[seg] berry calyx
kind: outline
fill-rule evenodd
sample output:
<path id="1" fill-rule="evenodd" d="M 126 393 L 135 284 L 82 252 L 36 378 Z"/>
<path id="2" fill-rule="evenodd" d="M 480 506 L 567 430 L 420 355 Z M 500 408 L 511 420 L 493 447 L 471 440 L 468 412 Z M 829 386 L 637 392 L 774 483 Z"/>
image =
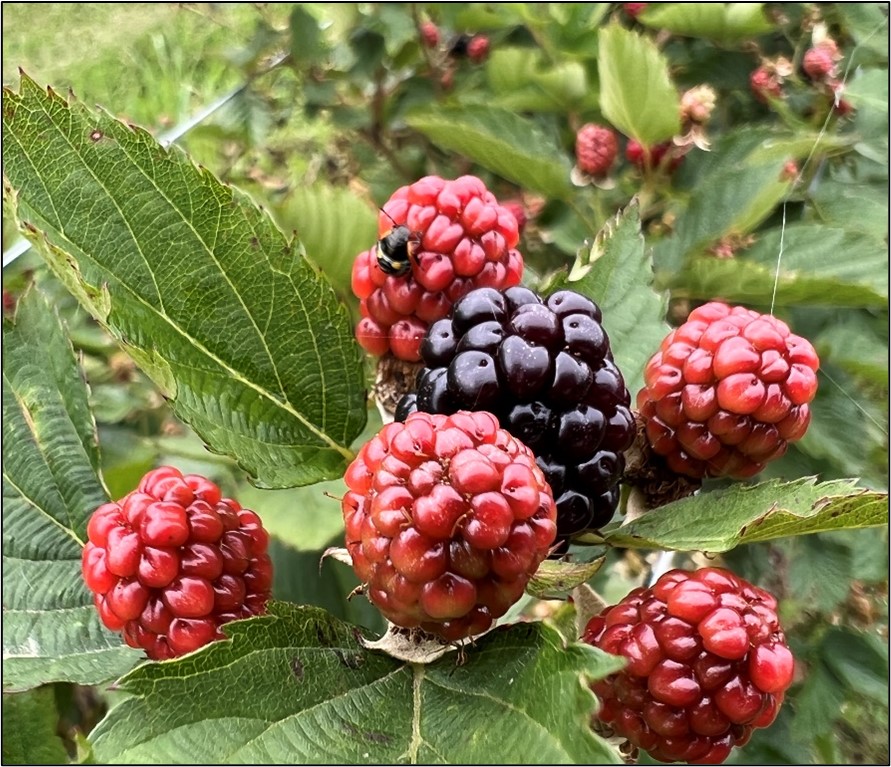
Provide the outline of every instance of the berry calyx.
<path id="1" fill-rule="evenodd" d="M 754 730 L 772 724 L 794 675 L 794 661 L 776 615 L 776 601 L 770 594 L 721 568 L 704 568 L 692 573 L 675 569 L 663 575 L 652 588 L 636 588 L 627 597 L 589 620 L 582 640 L 628 661 L 624 669 L 591 685 L 601 704 L 598 719 L 661 762 L 685 761 L 697 764 L 724 762 L 734 746 L 746 743 Z"/>
<path id="2" fill-rule="evenodd" d="M 409 362 L 419 361 L 419 346 L 424 333 L 431 323 L 447 315 L 454 301 L 477 286 L 502 288 L 518 284 L 523 273 L 523 257 L 516 248 L 519 238 L 518 223 L 511 211 L 500 205 L 480 179 L 468 175 L 449 181 L 436 176 L 428 176 L 395 192 L 384 206 L 379 217 L 379 236 L 383 238 L 397 226 L 407 226 L 417 247 L 412 247 L 409 272 L 389 275 L 379 266 L 377 248 L 360 253 L 353 264 L 351 287 L 360 301 L 361 319 L 356 328 L 356 338 L 369 354 L 380 356 L 389 352 L 399 359 Z"/>
<path id="3" fill-rule="evenodd" d="M 159 660 L 177 657 L 223 637 L 219 627 L 229 621 L 264 613 L 270 594 L 273 567 L 267 554 L 268 536 L 257 514 L 222 496 L 219 487 L 200 475 L 185 475 L 169 465 L 146 473 L 135 490 L 119 501 L 101 505 L 91 517 L 87 528 L 89 539 L 82 553 L 82 574 L 104 625 L 112 631 L 121 631 L 128 646 L 144 649 L 149 658 Z"/>
<path id="4" fill-rule="evenodd" d="M 580 128 L 576 136 L 575 150 L 578 168 L 585 173 L 594 177 L 602 177 L 607 175 L 614 164 L 618 151 L 618 143 L 615 133 L 607 127 L 592 123 L 588 123 Z"/>
<path id="5" fill-rule="evenodd" d="M 450 416 L 413 413 L 405 421 L 388 424 L 362 448 L 344 476 L 348 491 L 342 501 L 347 546 L 356 573 L 366 586 L 366 595 L 393 624 L 408 628 L 419 628 L 452 642 L 486 631 L 521 596 L 528 580 L 548 553 L 556 534 L 554 498 L 531 450 L 498 426 L 495 416 L 485 412 L 459 412 Z"/>
<path id="6" fill-rule="evenodd" d="M 630 397 L 621 374 L 613 360 L 608 337 L 601 325 L 601 310 L 590 299 L 572 291 L 561 290 L 544 299 L 529 289 L 517 286 L 501 292 L 487 287 L 475 290 L 456 303 L 450 316 L 431 325 L 420 349 L 426 366 L 418 375 L 416 396 L 399 403 L 400 415 L 414 408 L 424 412 L 449 414 L 461 409 L 486 410 L 496 414 L 501 426 L 531 448 L 557 502 L 558 537 L 563 540 L 588 529 L 596 529 L 611 519 L 619 498 L 618 483 L 624 468 L 624 452 L 634 439 L 634 422 L 629 408 Z"/>
<path id="7" fill-rule="evenodd" d="M 816 393 L 819 361 L 813 346 L 805 339 L 791 333 L 787 325 L 773 316 L 713 301 L 694 310 L 683 325 L 668 334 L 644 370 L 645 387 L 637 394 L 637 406 L 645 423 L 648 442 L 655 452 L 664 457 L 671 471 L 696 478 L 725 476 L 744 479 L 761 471 L 766 463 L 785 454 L 788 444 L 803 437 L 810 420 L 809 405 Z"/>

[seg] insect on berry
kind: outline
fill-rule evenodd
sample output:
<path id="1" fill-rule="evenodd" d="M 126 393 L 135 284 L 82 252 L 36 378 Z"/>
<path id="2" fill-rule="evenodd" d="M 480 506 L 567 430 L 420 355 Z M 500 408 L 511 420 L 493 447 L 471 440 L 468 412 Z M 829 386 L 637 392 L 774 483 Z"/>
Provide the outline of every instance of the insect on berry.
<path id="1" fill-rule="evenodd" d="M 416 253 L 420 243 L 418 235 L 414 233 L 405 225 L 398 225 L 382 208 L 381 210 L 395 226 L 378 241 L 376 252 L 377 265 L 386 275 L 400 276 L 407 273 L 411 267 L 411 259 L 414 258 L 417 263 Z"/>

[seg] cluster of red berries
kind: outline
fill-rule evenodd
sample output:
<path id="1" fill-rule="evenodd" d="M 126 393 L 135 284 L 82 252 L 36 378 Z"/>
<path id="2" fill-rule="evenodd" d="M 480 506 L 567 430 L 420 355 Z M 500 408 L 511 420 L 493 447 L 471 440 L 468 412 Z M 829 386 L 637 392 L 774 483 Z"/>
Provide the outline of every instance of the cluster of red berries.
<path id="1" fill-rule="evenodd" d="M 420 344 L 429 325 L 447 315 L 453 303 L 475 287 L 505 288 L 519 283 L 523 273 L 523 257 L 516 248 L 519 238 L 517 219 L 509 210 L 501 206 L 480 179 L 469 175 L 450 181 L 434 176 L 429 176 L 397 190 L 383 208 L 379 217 L 379 235 L 383 238 L 397 226 L 408 228 L 407 272 L 395 274 L 381 270 L 378 248 L 360 253 L 353 265 L 352 290 L 360 300 L 361 319 L 356 328 L 356 338 L 366 351 L 379 356 L 389 352 L 399 359 L 412 362 L 419 360 Z"/>
<path id="2" fill-rule="evenodd" d="M 651 445 L 674 472 L 698 478 L 709 476 L 749 477 L 760 471 L 766 463 L 785 454 L 788 443 L 802 438 L 810 421 L 809 405 L 816 392 L 819 361 L 813 346 L 805 339 L 791 333 L 787 325 L 771 316 L 713 301 L 694 310 L 683 325 L 670 333 L 645 368 L 645 387 L 638 393 L 637 404 Z"/>
<path id="3" fill-rule="evenodd" d="M 607 177 L 616 161 L 618 151 L 618 142 L 615 132 L 608 128 L 592 122 L 581 127 L 576 135 L 575 149 L 577 170 L 595 179 Z M 671 140 L 650 146 L 646 146 L 634 139 L 629 139 L 626 145 L 625 158 L 630 164 L 643 171 L 658 169 L 672 174 L 680 165 L 684 158 L 683 153 Z"/>
<path id="4" fill-rule="evenodd" d="M 639 588 L 589 621 L 582 640 L 628 661 L 623 670 L 595 683 L 592 688 L 602 703 L 597 717 L 615 731 L 660 761 L 686 761 L 692 763 L 719 763 L 725 760 L 734 746 L 746 744 L 754 729 L 768 727 L 774 720 L 793 677 L 794 663 L 776 614 L 776 600 L 768 593 L 721 568 L 705 568 L 692 573 L 674 569 L 661 577 L 651 589 Z"/>
<path id="5" fill-rule="evenodd" d="M 181 474 L 176 468 L 165 466 L 145 474 L 137 489 L 119 501 L 105 504 L 95 511 L 88 524 L 89 540 L 82 553 L 83 575 L 105 627 L 122 633 L 129 646 L 144 649 L 149 658 L 162 660 L 182 655 L 221 637 L 220 626 L 229 621 L 264 613 L 270 594 L 272 568 L 267 552 L 268 536 L 257 514 L 222 496 L 219 488 L 205 477 Z"/>
<path id="6" fill-rule="evenodd" d="M 521 596 L 528 580 L 548 553 L 556 534 L 554 499 L 531 450 L 500 428 L 496 417 L 486 412 L 459 412 L 450 416 L 417 413 L 386 426 L 362 448 L 344 476 L 348 490 L 342 501 L 347 546 L 356 574 L 367 587 L 367 596 L 391 622 L 399 626 L 422 629 L 450 641 L 482 633 Z"/>
<path id="7" fill-rule="evenodd" d="M 477 64 L 484 62 L 488 57 L 490 51 L 491 41 L 486 35 L 480 34 L 473 35 L 459 34 L 448 43 L 447 53 L 450 58 L 461 58 L 465 57 Z M 442 38 L 440 28 L 432 21 L 428 20 L 421 23 L 419 30 L 422 44 L 429 49 L 438 49 Z"/>
<path id="8" fill-rule="evenodd" d="M 823 92 L 833 100 L 833 111 L 840 116 L 845 116 L 854 111 L 852 105 L 842 97 L 844 89 L 844 82 L 840 79 L 838 65 L 843 56 L 834 40 L 827 38 L 816 44 L 806 52 L 802 60 L 802 68 L 806 76 Z"/>

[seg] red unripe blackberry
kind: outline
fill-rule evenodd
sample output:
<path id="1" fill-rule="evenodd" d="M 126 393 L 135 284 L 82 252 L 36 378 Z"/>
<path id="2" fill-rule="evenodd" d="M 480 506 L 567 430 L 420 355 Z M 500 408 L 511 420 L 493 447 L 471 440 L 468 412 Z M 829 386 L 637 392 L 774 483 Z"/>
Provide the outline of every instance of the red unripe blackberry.
<path id="1" fill-rule="evenodd" d="M 488 37 L 484 35 L 476 35 L 467 43 L 467 55 L 470 60 L 475 63 L 482 63 L 487 59 L 490 51 L 490 41 Z"/>
<path id="2" fill-rule="evenodd" d="M 410 362 L 418 361 L 420 342 L 429 324 L 447 315 L 454 301 L 476 287 L 487 286 L 499 289 L 518 284 L 523 273 L 523 257 L 516 248 L 519 238 L 518 221 L 511 211 L 499 204 L 480 179 L 466 175 L 450 182 L 433 175 L 397 190 L 383 208 L 379 218 L 379 236 L 383 237 L 397 226 L 406 226 L 411 232 L 410 269 L 403 274 L 387 274 L 379 267 L 377 247 L 359 254 L 353 265 L 352 290 L 360 300 L 361 319 L 356 329 L 357 340 L 370 354 L 381 355 L 389 351 L 398 358 Z"/>
<path id="3" fill-rule="evenodd" d="M 764 104 L 768 104 L 771 99 L 778 99 L 782 97 L 783 93 L 780 79 L 776 73 L 769 70 L 766 67 L 762 66 L 754 70 L 750 76 L 750 87 L 757 100 Z"/>
<path id="4" fill-rule="evenodd" d="M 588 622 L 582 640 L 628 661 L 623 670 L 591 685 L 601 703 L 598 719 L 656 759 L 667 762 L 722 763 L 735 745 L 746 744 L 753 730 L 771 725 L 793 678 L 794 661 L 776 615 L 776 600 L 768 593 L 721 568 L 704 568 L 692 573 L 676 569 L 664 574 L 651 589 L 637 588 L 616 605 L 607 608 Z"/>
<path id="5" fill-rule="evenodd" d="M 400 417 L 415 408 L 423 412 L 452 413 L 460 409 L 485 410 L 494 413 L 503 427 L 533 450 L 556 498 L 558 534 L 561 539 L 604 525 L 614 514 L 619 495 L 618 483 L 624 469 L 624 451 L 632 444 L 634 430 L 628 390 L 611 354 L 608 338 L 601 324 L 601 312 L 593 301 L 568 289 L 554 293 L 545 301 L 531 290 L 517 286 L 504 291 L 477 289 L 456 303 L 450 316 L 431 325 L 420 350 L 426 366 L 418 375 L 417 394 L 400 402 L 397 412 Z"/>
<path id="6" fill-rule="evenodd" d="M 348 491 L 342 501 L 347 546 L 356 574 L 366 584 L 368 597 L 393 624 L 409 628 L 418 627 L 452 642 L 485 631 L 521 597 L 528 580 L 548 553 L 556 535 L 554 498 L 530 450 L 500 427 L 494 415 L 483 412 L 459 412 L 449 416 L 414 413 L 405 421 L 388 424 L 362 448 L 344 476 Z"/>
<path id="7" fill-rule="evenodd" d="M 783 455 L 789 443 L 802 438 L 810 421 L 809 405 L 816 392 L 819 361 L 813 346 L 805 339 L 791 333 L 787 325 L 772 316 L 714 301 L 694 310 L 683 325 L 669 333 L 644 370 L 645 386 L 637 395 L 637 405 L 645 424 L 649 443 L 674 472 L 698 478 L 709 476 L 750 477 L 762 470 L 766 463 Z"/>
<path id="8" fill-rule="evenodd" d="M 231 499 L 221 497 L 221 490 L 211 481 L 198 475 L 183 475 L 176 469 L 165 465 L 144 475 L 137 489 L 119 501 L 101 505 L 90 518 L 87 529 L 89 539 L 82 553 L 82 573 L 104 625 L 114 631 L 121 631 L 128 645 L 144 649 L 149 658 L 161 660 L 185 654 L 221 637 L 220 626 L 229 621 L 264 613 L 270 594 L 272 567 L 267 552 L 268 536 L 258 516 Z"/>
<path id="9" fill-rule="evenodd" d="M 671 156 L 668 161 L 664 162 L 666 157 L 674 148 L 674 143 L 668 141 L 649 147 L 644 146 L 634 139 L 630 139 L 626 146 L 625 155 L 627 160 L 636 167 L 640 169 L 664 168 L 670 173 L 676 170 L 684 160 L 682 155 Z"/>
<path id="10" fill-rule="evenodd" d="M 802 68 L 806 75 L 813 81 L 822 82 L 830 79 L 836 76 L 837 70 L 834 46 L 819 45 L 806 51 L 802 60 Z"/>
<path id="11" fill-rule="evenodd" d="M 513 214 L 517 221 L 519 235 L 522 235 L 528 221 L 529 217 L 526 207 L 522 201 L 517 199 L 503 201 L 502 206 Z"/>
<path id="12" fill-rule="evenodd" d="M 591 176 L 598 177 L 607 176 L 614 163 L 618 152 L 618 143 L 615 133 L 607 127 L 588 122 L 577 132 L 575 148 L 578 169 Z"/>
<path id="13" fill-rule="evenodd" d="M 435 23 L 431 21 L 424 21 L 420 27 L 420 33 L 423 44 L 429 48 L 435 48 L 438 46 L 440 39 L 439 29 Z"/>
<path id="14" fill-rule="evenodd" d="M 636 19 L 647 7 L 650 3 L 623 3 L 622 6 L 625 13 L 631 18 Z"/>

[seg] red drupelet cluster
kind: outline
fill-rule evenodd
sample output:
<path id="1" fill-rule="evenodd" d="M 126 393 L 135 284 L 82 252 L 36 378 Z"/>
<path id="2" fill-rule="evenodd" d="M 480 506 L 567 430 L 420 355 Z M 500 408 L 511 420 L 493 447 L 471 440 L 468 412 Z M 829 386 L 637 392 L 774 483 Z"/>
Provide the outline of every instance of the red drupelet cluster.
<path id="1" fill-rule="evenodd" d="M 794 661 L 777 618 L 774 597 L 722 568 L 705 568 L 692 573 L 676 569 L 663 575 L 651 589 L 637 588 L 617 604 L 589 620 L 582 640 L 628 661 L 625 669 L 591 685 L 601 702 L 598 719 L 658 760 L 717 764 L 725 760 L 734 746 L 746 744 L 755 728 L 768 727 L 774 720 L 793 677 Z"/>
<path id="2" fill-rule="evenodd" d="M 783 455 L 789 443 L 802 438 L 810 421 L 809 405 L 816 392 L 819 361 L 813 346 L 805 339 L 792 333 L 784 322 L 745 308 L 713 301 L 694 310 L 685 323 L 670 333 L 645 368 L 645 387 L 637 394 L 637 405 L 645 424 L 649 443 L 674 472 L 697 478 L 708 476 L 749 477 L 761 471 L 766 463 Z"/>
<path id="3" fill-rule="evenodd" d="M 182 475 L 176 468 L 165 466 L 145 474 L 137 489 L 119 501 L 105 504 L 94 512 L 88 524 L 89 540 L 82 553 L 82 573 L 104 625 L 112 631 L 121 631 L 128 646 L 144 649 L 148 658 L 161 660 L 179 656 L 222 637 L 220 626 L 229 621 L 264 613 L 270 594 L 272 567 L 267 552 L 269 538 L 258 516 L 231 499 L 223 498 L 217 485 L 200 475 Z"/>
<path id="4" fill-rule="evenodd" d="M 765 66 L 761 66 L 754 70 L 750 76 L 750 88 L 757 100 L 764 104 L 768 104 L 771 99 L 780 99 L 783 95 L 782 83 L 780 78 L 775 72 L 770 70 Z"/>
<path id="5" fill-rule="evenodd" d="M 420 344 L 429 325 L 447 315 L 453 303 L 475 287 L 506 288 L 520 283 L 524 261 L 516 247 L 519 237 L 517 220 L 511 212 L 499 204 L 480 179 L 469 175 L 450 181 L 434 176 L 429 176 L 397 190 L 384 206 L 379 218 L 379 236 L 383 237 L 396 226 L 404 225 L 410 230 L 412 239 L 411 270 L 403 275 L 386 274 L 378 265 L 376 248 L 360 253 L 353 265 L 352 289 L 360 301 L 361 319 L 356 328 L 357 340 L 367 352 L 380 356 L 389 351 L 400 360 L 418 362 Z"/>
<path id="6" fill-rule="evenodd" d="M 596 177 L 607 176 L 614 163 L 618 152 L 618 144 L 615 133 L 607 127 L 592 123 L 588 123 L 577 131 L 575 150 L 578 168 L 586 174 Z"/>
<path id="7" fill-rule="evenodd" d="M 434 49 L 439 45 L 440 39 L 440 33 L 437 25 L 433 22 L 428 20 L 422 23 L 420 27 L 420 34 L 423 44 L 428 48 Z"/>
<path id="8" fill-rule="evenodd" d="M 473 62 L 478 64 L 484 62 L 489 56 L 491 44 L 489 38 L 484 35 L 475 35 L 467 45 L 467 56 Z"/>
<path id="9" fill-rule="evenodd" d="M 520 598 L 527 583 L 549 551 L 556 534 L 554 499 L 532 452 L 502 428 L 490 412 L 459 412 L 449 416 L 414 413 L 403 423 L 389 423 L 363 447 L 344 475 L 348 490 L 342 501 L 347 546 L 357 575 L 367 586 L 367 596 L 394 625 L 410 628 L 418 627 L 451 642 L 484 632 Z"/>

